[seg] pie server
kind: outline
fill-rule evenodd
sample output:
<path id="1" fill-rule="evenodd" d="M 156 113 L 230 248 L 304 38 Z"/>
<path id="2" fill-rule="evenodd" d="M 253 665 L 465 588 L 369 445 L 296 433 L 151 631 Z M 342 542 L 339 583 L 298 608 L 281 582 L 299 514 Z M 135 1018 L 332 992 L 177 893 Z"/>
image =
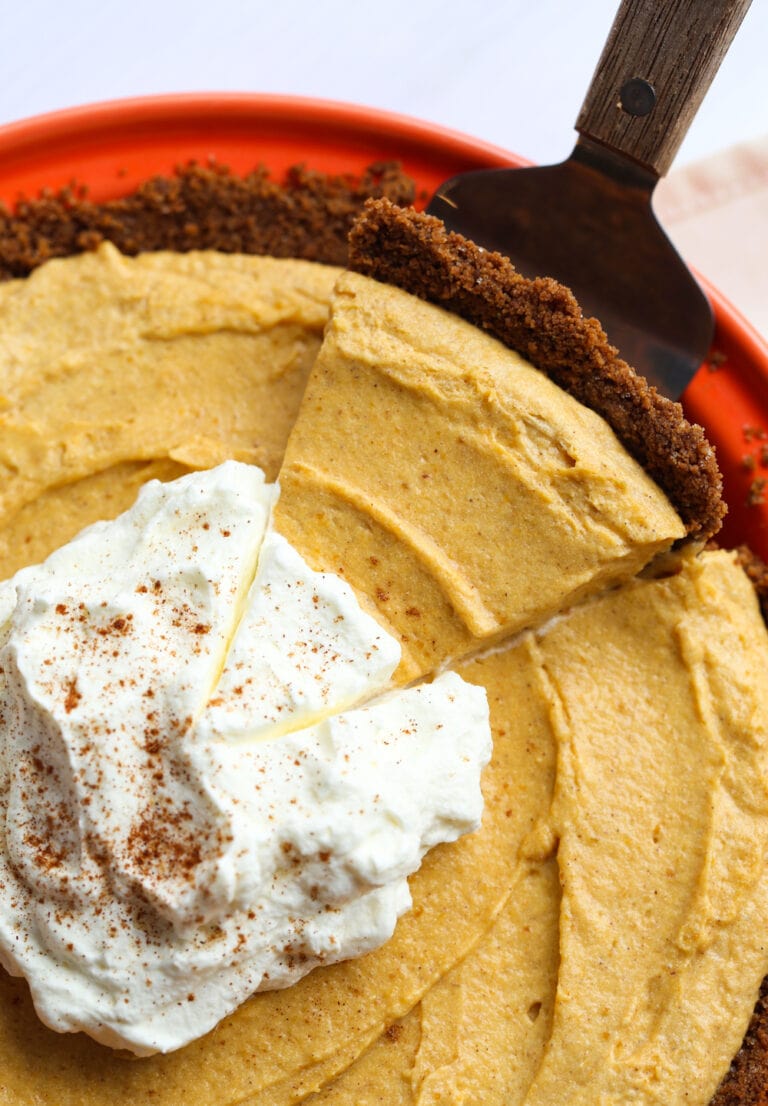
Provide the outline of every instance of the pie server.
<path id="1" fill-rule="evenodd" d="M 624 359 L 668 397 L 678 399 L 708 353 L 714 330 L 713 314 L 707 298 L 656 220 L 651 205 L 654 186 L 669 166 L 749 6 L 750 0 L 622 0 L 575 126 L 580 136 L 570 157 L 561 164 L 547 167 L 484 170 L 460 174 L 440 186 L 426 210 L 483 247 L 502 253 L 526 276 L 552 276 L 571 288 L 586 314 L 596 316 Z"/>

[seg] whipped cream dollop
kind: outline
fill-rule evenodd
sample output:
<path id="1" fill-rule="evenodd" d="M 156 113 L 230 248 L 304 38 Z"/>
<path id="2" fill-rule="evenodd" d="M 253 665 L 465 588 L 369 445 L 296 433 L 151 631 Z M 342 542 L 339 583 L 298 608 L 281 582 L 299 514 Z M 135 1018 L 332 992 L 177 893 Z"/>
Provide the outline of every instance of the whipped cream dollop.
<path id="1" fill-rule="evenodd" d="M 98 1041 L 142 1055 L 175 1049 L 206 1032 L 254 992 L 291 985 L 314 967 L 361 954 L 384 943 L 411 902 L 407 882 L 428 849 L 477 828 L 482 812 L 480 773 L 491 751 L 486 693 L 450 673 L 406 690 L 389 690 L 400 647 L 360 606 L 349 586 L 337 576 L 314 572 L 270 524 L 277 491 L 257 468 L 230 461 L 216 469 L 145 487 L 133 508 L 115 520 L 90 527 L 40 565 L 24 569 L 0 587 L 0 961 L 9 972 L 26 976 L 40 1018 L 56 1031 L 84 1031 Z"/>

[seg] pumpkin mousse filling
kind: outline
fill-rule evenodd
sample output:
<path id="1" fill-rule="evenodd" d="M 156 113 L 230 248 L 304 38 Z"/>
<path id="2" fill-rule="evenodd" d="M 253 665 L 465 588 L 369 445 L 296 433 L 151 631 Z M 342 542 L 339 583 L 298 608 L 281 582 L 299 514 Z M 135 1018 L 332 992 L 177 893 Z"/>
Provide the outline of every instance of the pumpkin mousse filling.
<path id="1" fill-rule="evenodd" d="M 753 557 L 704 547 L 724 514 L 715 456 L 701 430 L 633 373 L 566 291 L 551 280 L 530 281 L 428 217 L 390 202 L 409 198 L 395 169 L 379 166 L 359 187 L 346 184 L 345 232 L 357 212 L 347 258 L 322 235 L 323 178 L 310 175 L 268 194 L 294 229 L 287 258 L 254 232 L 266 186 L 205 169 L 146 186 L 137 202 L 145 211 L 165 189 L 186 237 L 148 216 L 146 238 L 130 198 L 114 209 L 71 200 L 60 242 L 29 249 L 32 207 L 5 221 L 2 238 L 19 275 L 0 286 L 3 396 L 0 418 L 3 735 L 3 964 L 0 980 L 0 1088 L 9 1102 L 207 1104 L 433 1103 L 760 1102 L 762 1006 L 749 1024 L 766 969 L 768 802 L 768 637 L 757 600 L 765 572 Z M 402 696 L 461 692 L 463 705 L 434 724 L 441 772 L 466 771 L 456 800 L 469 801 L 468 756 L 482 785 L 483 817 L 452 807 L 442 837 L 424 825 L 389 939 L 311 962 L 308 944 L 285 942 L 272 990 L 245 986 L 210 1031 L 166 1052 L 129 1060 L 108 1032 L 54 1033 L 37 1018 L 14 946 L 31 840 L 48 834 L 49 884 L 74 831 L 65 819 L 55 831 L 21 793 L 49 771 L 67 792 L 53 738 L 47 762 L 18 708 L 19 671 L 55 691 L 80 756 L 93 640 L 107 642 L 135 666 L 126 636 L 62 630 L 55 603 L 43 613 L 40 587 L 100 534 L 70 540 L 89 523 L 144 510 L 149 497 L 172 505 L 218 479 L 215 512 L 257 468 L 278 484 L 261 529 L 265 561 L 228 569 L 210 609 L 178 614 L 188 597 L 168 606 L 172 653 L 186 625 L 207 626 L 188 656 L 206 671 L 199 681 L 167 659 L 187 737 L 174 753 L 152 746 L 158 796 L 186 815 L 199 800 L 206 824 L 188 861 L 200 873 L 228 833 L 237 839 L 245 806 L 267 822 L 269 807 L 240 791 L 265 756 L 303 758 L 342 740 L 347 711 L 391 711 Z M 333 581 L 391 661 L 374 685 L 326 705 L 260 643 L 293 603 L 292 651 L 305 641 L 317 604 L 296 600 L 297 579 Z M 425 798 L 439 776 L 403 721 L 391 797 L 369 796 L 390 810 L 380 829 L 362 830 L 349 854 L 373 887 L 387 818 L 408 833 L 406 782 L 414 773 Z M 293 824 L 278 843 L 281 902 L 294 902 L 296 885 L 335 912 L 345 895 Z M 168 899 L 172 862 L 139 892 L 183 927 L 211 908 L 211 894 Z M 45 682 L 16 623 L 24 595 L 34 622 L 58 643 L 62 679 Z M 226 546 L 227 519 L 199 514 L 200 531 L 183 526 L 166 562 L 206 540 Z M 237 194 L 251 215 L 235 229 L 203 218 L 205 195 Z M 117 962 L 125 947 L 105 938 L 99 948 L 117 996 L 137 987 Z M 144 853 L 107 878 L 133 889 L 152 867 Z M 250 876 L 215 894 L 249 914 Z M 134 625 L 161 608 L 153 584 L 136 594 Z M 98 771 L 118 781 L 126 763 L 105 744 Z M 486 701 L 494 747 L 485 768 L 482 744 L 480 700 Z M 38 932 L 68 929 L 39 902 Z M 315 951 L 334 930 L 309 918 Z M 71 879 L 99 861 L 98 849 L 72 865 Z M 191 984 L 177 1000 L 191 1008 L 204 1000 Z M 339 181 L 328 181 L 326 198 L 339 215 Z M 227 972 L 240 963 L 234 923 Z M 307 725 L 283 724 L 281 711 L 297 711 Z M 131 763 L 136 773 L 148 758 L 146 739 Z M 109 241 L 132 225 L 133 243 Z M 215 613 L 232 587 L 230 615 Z M 264 741 L 259 710 L 276 736 Z M 316 767 L 306 795 L 319 793 Z"/>

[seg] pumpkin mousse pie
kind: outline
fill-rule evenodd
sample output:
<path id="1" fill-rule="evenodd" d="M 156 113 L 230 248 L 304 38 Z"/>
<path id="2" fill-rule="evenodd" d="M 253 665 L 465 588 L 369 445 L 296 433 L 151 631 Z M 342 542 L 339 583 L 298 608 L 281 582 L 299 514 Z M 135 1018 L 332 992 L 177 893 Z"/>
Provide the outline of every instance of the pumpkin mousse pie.
<path id="1" fill-rule="evenodd" d="M 718 469 L 704 434 L 629 369 L 564 289 L 550 281 L 529 281 L 425 216 L 378 201 L 369 205 L 351 235 L 349 272 L 194 252 L 127 259 L 108 246 L 7 285 L 8 302 L 23 303 L 53 275 L 104 301 L 104 322 L 78 323 L 77 294 L 59 296 L 68 314 L 50 371 L 31 337 L 37 367 L 25 374 L 23 329 L 13 347 L 14 388 L 0 416 L 11 429 L 4 462 L 12 479 L 1 522 L 7 533 L 8 574 L 47 555 L 57 537 L 32 538 L 54 503 L 66 541 L 82 524 L 123 511 L 146 478 L 173 480 L 166 493 L 153 483 L 136 505 L 198 494 L 210 466 L 217 533 L 230 529 L 219 515 L 241 480 L 257 485 L 264 538 L 250 572 L 265 598 L 243 605 L 249 571 L 239 566 L 235 588 L 243 632 L 262 632 L 277 593 L 293 611 L 298 562 L 310 581 L 308 615 L 338 586 L 337 611 L 357 611 L 373 682 L 356 707 L 377 710 L 382 693 L 436 695 L 454 678 L 487 697 L 494 751 L 482 772 L 483 815 L 479 829 L 444 835 L 408 879 L 410 901 L 388 941 L 360 956 L 280 979 L 281 989 L 256 992 L 204 1035 L 173 1051 L 133 1058 L 83 1034 L 55 1034 L 37 1019 L 25 981 L 0 972 L 0 1101 L 64 1105 L 153 1102 L 156 1106 L 403 1103 L 708 1102 L 743 1039 L 765 970 L 768 707 L 762 685 L 768 642 L 754 589 L 735 554 L 699 550 L 723 517 Z M 204 669 L 223 693 L 196 707 L 197 759 L 227 737 L 225 777 L 239 787 L 237 754 L 253 738 L 251 722 L 236 730 L 232 718 L 247 695 L 236 633 L 227 657 Z M 160 415 L 133 402 L 123 420 L 114 404 L 134 363 L 138 379 L 159 377 Z M 57 454 L 69 468 L 60 480 L 39 428 L 49 385 L 55 390 Z M 304 756 L 295 729 L 272 716 L 272 755 Z M 213 628 L 199 617 L 194 660 L 207 666 Z M 63 702 L 66 719 L 76 720 L 82 689 L 70 685 Z M 133 880 L 148 854 L 134 849 L 119 880 Z M 83 384 L 102 359 L 108 372 L 83 402 Z M 243 335 L 236 376 L 227 378 L 230 344 Z M 56 292 L 27 308 L 55 318 Z M 139 606 L 161 602 L 150 585 L 134 588 Z M 195 380 L 210 382 L 185 389 L 173 345 Z M 375 848 L 361 841 L 355 859 L 375 868 Z M 269 709 L 283 710 L 295 686 L 286 684 Z M 263 493 L 254 463 L 280 486 Z M 294 868 L 289 849 L 277 869 L 281 879 Z M 297 949 L 284 947 L 278 960 L 287 968 Z M 246 383 L 260 403 L 239 403 Z M 151 741 L 138 759 L 160 756 Z M 13 586 L 21 595 L 35 569 Z M 316 724 L 317 705 L 300 709 Z M 16 600 L 4 584 L 7 613 Z"/>

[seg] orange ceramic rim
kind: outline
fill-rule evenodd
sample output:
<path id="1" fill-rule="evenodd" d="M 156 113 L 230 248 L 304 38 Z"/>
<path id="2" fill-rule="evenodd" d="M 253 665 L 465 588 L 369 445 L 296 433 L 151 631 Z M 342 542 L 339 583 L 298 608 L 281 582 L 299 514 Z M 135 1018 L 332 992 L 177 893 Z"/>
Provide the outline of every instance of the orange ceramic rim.
<path id="1" fill-rule="evenodd" d="M 262 164 L 278 177 L 296 163 L 327 172 L 356 174 L 374 161 L 397 159 L 414 179 L 424 198 L 443 180 L 463 170 L 526 164 L 519 156 L 473 138 L 427 122 L 363 106 L 291 96 L 241 93 L 189 93 L 97 103 L 35 117 L 0 128 L 0 199 L 10 206 L 47 188 L 56 190 L 74 182 L 86 186 L 95 201 L 124 195 L 153 174 L 170 174 L 181 162 L 215 160 L 242 174 Z M 703 281 L 714 306 L 717 321 L 712 360 L 700 370 L 682 400 L 690 418 L 703 425 L 716 448 L 723 473 L 729 513 L 721 541 L 730 545 L 746 542 L 768 560 L 768 344 L 712 286 Z M 759 481 L 765 477 L 766 495 L 761 497 Z"/>

